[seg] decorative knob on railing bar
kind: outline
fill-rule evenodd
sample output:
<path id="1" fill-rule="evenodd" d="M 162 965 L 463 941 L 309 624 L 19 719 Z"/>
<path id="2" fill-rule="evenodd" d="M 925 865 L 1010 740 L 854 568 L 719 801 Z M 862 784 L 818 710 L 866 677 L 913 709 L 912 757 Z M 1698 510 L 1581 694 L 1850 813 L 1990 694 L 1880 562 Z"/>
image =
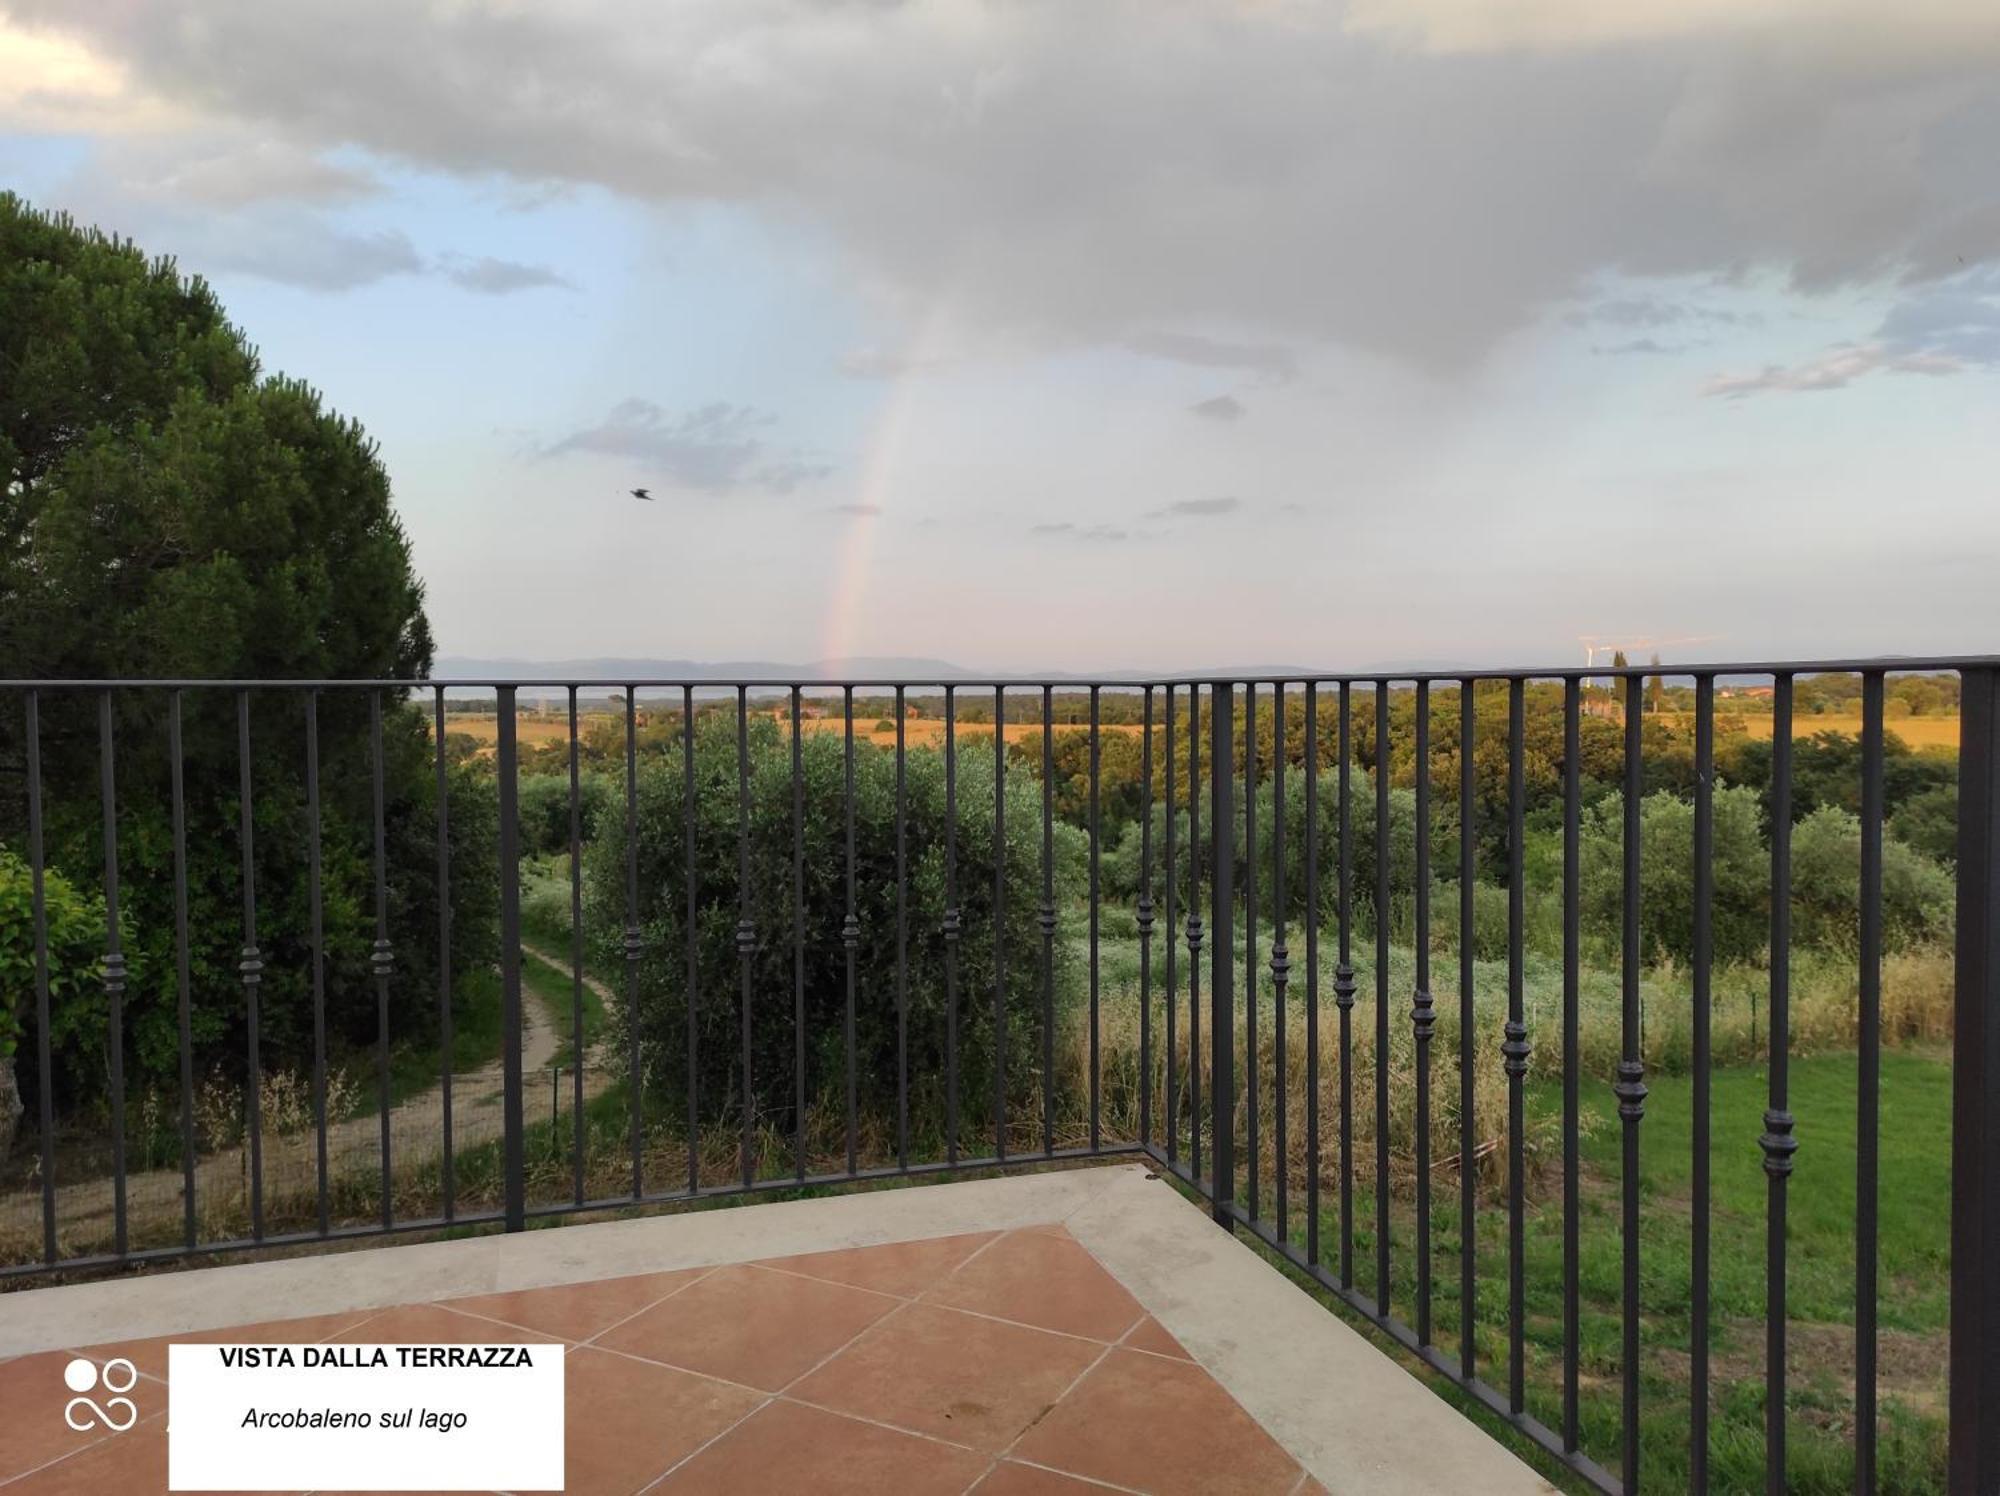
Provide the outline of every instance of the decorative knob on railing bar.
<path id="1" fill-rule="evenodd" d="M 1619 1114 L 1626 1122 L 1637 1123 L 1643 1115 L 1645 1099 L 1649 1089 L 1642 1083 L 1643 1067 L 1638 1061 L 1621 1061 L 1617 1068 L 1618 1078 L 1613 1087 L 1614 1094 L 1619 1097 Z"/>
<path id="2" fill-rule="evenodd" d="M 391 943 L 386 939 L 378 939 L 372 944 L 370 962 L 372 973 L 379 980 L 385 980 L 390 976 L 393 966 L 393 955 Z"/>
<path id="3" fill-rule="evenodd" d="M 1044 940 L 1052 940 L 1056 932 L 1057 922 L 1056 912 L 1053 906 L 1045 903 L 1039 907 L 1038 921 Z"/>
<path id="4" fill-rule="evenodd" d="M 746 958 L 754 951 L 756 940 L 754 925 L 750 920 L 744 919 L 739 922 L 736 932 L 736 943 L 739 955 Z"/>
<path id="5" fill-rule="evenodd" d="M 846 917 L 843 925 L 841 938 L 844 947 L 850 950 L 854 949 L 858 944 L 860 932 L 860 927 L 856 915 L 850 912 Z"/>
<path id="6" fill-rule="evenodd" d="M 1137 906 L 1137 926 L 1142 939 L 1150 938 L 1155 918 L 1155 907 L 1150 898 L 1142 897 Z"/>
<path id="7" fill-rule="evenodd" d="M 1793 1168 L 1792 1156 L 1798 1149 L 1798 1141 L 1791 1135 L 1795 1122 L 1793 1115 L 1785 1111 L 1769 1110 L 1763 1115 L 1767 1131 L 1758 1139 L 1764 1154 L 1763 1166 L 1768 1175 L 1779 1177 L 1789 1175 Z"/>
<path id="8" fill-rule="evenodd" d="M 942 930 L 945 941 L 955 943 L 962 935 L 962 919 L 960 910 L 955 907 L 947 909 L 943 917 Z"/>
<path id="9" fill-rule="evenodd" d="M 1202 922 L 1198 916 L 1190 916 L 1186 922 L 1186 940 L 1190 951 L 1198 951 L 1202 943 L 1203 936 L 1202 929 Z"/>
<path id="10" fill-rule="evenodd" d="M 1526 1025 L 1519 1021 L 1510 1019 L 1504 1026 L 1504 1039 L 1501 1048 L 1504 1072 L 1511 1077 L 1518 1078 L 1526 1075 L 1532 1046 L 1528 1043 Z"/>
<path id="11" fill-rule="evenodd" d="M 248 987 L 254 987 L 259 983 L 264 966 L 258 948 L 254 945 L 246 945 L 242 950 L 238 968 L 244 985 Z"/>
<path id="12" fill-rule="evenodd" d="M 640 929 L 636 926 L 628 926 L 624 932 L 623 941 L 624 957 L 629 962 L 635 963 L 640 961 L 644 943 Z"/>
<path id="13" fill-rule="evenodd" d="M 1417 989 L 1413 997 L 1412 1020 L 1416 1042 L 1423 1044 L 1432 1041 L 1436 1018 L 1433 994 L 1423 989 Z M 1525 1068 L 1526 1043 L 1523 1031 L 1523 1064 Z"/>
<path id="14" fill-rule="evenodd" d="M 121 994 L 126 988 L 127 969 L 125 957 L 118 951 L 112 951 L 107 953 L 102 964 L 102 977 L 103 985 L 107 993 L 114 996 Z"/>
<path id="15" fill-rule="evenodd" d="M 1343 1009 L 1350 1009 L 1354 1006 L 1357 987 L 1354 968 L 1345 961 L 1336 966 L 1334 987 L 1336 1004 Z"/>
<path id="16" fill-rule="evenodd" d="M 1281 943 L 1276 943 L 1272 949 L 1269 965 L 1274 985 L 1282 989 L 1288 982 L 1291 965 L 1287 947 Z"/>

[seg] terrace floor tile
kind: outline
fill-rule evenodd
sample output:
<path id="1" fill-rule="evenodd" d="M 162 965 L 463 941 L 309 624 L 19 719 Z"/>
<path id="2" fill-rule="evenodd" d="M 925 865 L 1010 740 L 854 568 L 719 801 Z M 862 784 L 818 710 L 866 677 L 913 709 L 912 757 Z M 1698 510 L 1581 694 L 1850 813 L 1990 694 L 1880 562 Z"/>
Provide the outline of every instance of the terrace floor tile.
<path id="1" fill-rule="evenodd" d="M 789 1397 L 987 1451 L 1002 1450 L 1061 1397 L 1103 1352 L 1096 1343 L 919 1303 L 885 1320 L 789 1389 Z"/>
<path id="2" fill-rule="evenodd" d="M 583 1342 L 699 1280 L 705 1270 L 689 1269 L 609 1279 L 597 1282 L 546 1287 L 441 1301 L 445 1307 L 538 1331 L 572 1342 Z"/>
<path id="3" fill-rule="evenodd" d="M 925 1296 L 927 1302 L 993 1316 L 1038 1328 L 1109 1342 L 1121 1338 L 1145 1313 L 1137 1302 L 1073 1237 L 1041 1231 L 1013 1231 L 983 1250 Z"/>
<path id="4" fill-rule="evenodd" d="M 1172 1496 L 1288 1496 L 1300 1479 L 1301 1467 L 1207 1373 L 1194 1363 L 1115 1348 L 1044 1418 L 1024 1436 L 1013 1451 L 1023 1459 L 1089 1478 Z"/>
<path id="5" fill-rule="evenodd" d="M 599 1337 L 598 1345 L 770 1392 L 780 1391 L 904 1301 L 852 1287 L 746 1265 L 722 1268 Z"/>
<path id="6" fill-rule="evenodd" d="M 959 1496 L 978 1478 L 988 1458 L 975 1452 L 781 1399 L 775 1400 L 672 1472 L 654 1490 L 660 1496 L 774 1496 L 778 1493 L 812 1493 L 817 1496 Z"/>

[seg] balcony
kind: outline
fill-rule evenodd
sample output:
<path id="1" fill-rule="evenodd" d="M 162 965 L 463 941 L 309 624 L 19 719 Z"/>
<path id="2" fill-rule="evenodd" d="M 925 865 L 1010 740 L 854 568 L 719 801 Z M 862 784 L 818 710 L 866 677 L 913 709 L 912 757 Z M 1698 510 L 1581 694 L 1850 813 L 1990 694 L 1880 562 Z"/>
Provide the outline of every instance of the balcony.
<path id="1" fill-rule="evenodd" d="M 572 1402 L 572 1489 L 1133 1489 L 1597 1489 L 1990 1488 L 2000 1473 L 2000 1301 L 1976 1269 L 2000 1239 L 1990 1163 L 2000 1145 L 1999 661 L 1897 661 L 1959 690 L 1951 873 L 1913 859 L 1900 822 L 1922 774 L 1888 722 L 1883 661 L 1792 662 L 1358 678 L 945 682 L 11 682 L 19 816 L 0 825 L 26 876 L 19 1063 L 32 1108 L 0 1181 L 8 1307 L 0 1377 L 32 1378 L 39 1360 L 152 1341 L 304 1315 L 291 1339 L 334 1338 L 390 1322 L 414 1340 L 532 1331 L 573 1345 L 571 1399 L 643 1374 L 662 1390 L 591 1439 Z M 85 1485 L 164 1456 L 161 1439 L 12 1450 L 13 1474 Z M 1800 734 L 1801 700 L 1853 683 L 1851 752 Z M 204 1259 L 232 1264 L 165 1278 L 120 1271 Z M 942 1354 L 985 1334 L 991 1354 Z"/>

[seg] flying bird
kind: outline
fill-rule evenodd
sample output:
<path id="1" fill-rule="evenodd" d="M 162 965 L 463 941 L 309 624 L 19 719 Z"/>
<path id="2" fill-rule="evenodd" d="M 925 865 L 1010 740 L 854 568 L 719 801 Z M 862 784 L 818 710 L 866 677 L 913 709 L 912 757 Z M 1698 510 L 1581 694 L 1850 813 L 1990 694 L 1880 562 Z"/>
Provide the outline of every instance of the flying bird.
<path id="1" fill-rule="evenodd" d="M 640 487 L 629 491 L 632 497 L 642 500 L 649 501 L 653 500 L 648 488 Z"/>

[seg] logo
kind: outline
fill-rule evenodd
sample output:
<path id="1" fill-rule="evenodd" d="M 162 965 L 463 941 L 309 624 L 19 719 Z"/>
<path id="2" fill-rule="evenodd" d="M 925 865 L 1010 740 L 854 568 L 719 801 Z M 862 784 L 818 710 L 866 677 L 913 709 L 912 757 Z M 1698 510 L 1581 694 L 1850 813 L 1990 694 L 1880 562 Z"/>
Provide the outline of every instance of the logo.
<path id="1" fill-rule="evenodd" d="M 101 1426 L 113 1432 L 128 1431 L 138 1419 L 138 1412 L 134 1401 L 125 1395 L 136 1385 L 139 1375 L 133 1363 L 123 1358 L 108 1360 L 101 1369 L 88 1358 L 78 1357 L 68 1362 L 63 1373 L 65 1384 L 76 1396 L 70 1399 L 64 1410 L 65 1421 L 72 1430 L 83 1432 Z M 101 1403 L 86 1395 L 100 1388 L 113 1395 Z M 122 1410 L 122 1421 L 114 1410 Z"/>

